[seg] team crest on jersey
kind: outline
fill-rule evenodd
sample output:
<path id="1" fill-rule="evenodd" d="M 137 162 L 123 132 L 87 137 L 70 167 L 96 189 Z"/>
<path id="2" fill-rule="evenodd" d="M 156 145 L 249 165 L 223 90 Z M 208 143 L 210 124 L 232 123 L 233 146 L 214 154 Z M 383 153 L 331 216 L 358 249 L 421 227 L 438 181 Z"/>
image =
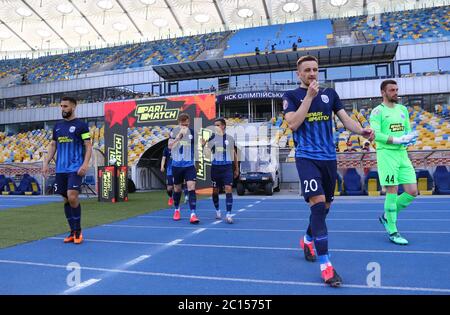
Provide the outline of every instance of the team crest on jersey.
<path id="1" fill-rule="evenodd" d="M 225 140 L 225 145 L 229 145 L 229 141 L 227 140 Z"/>
<path id="2" fill-rule="evenodd" d="M 405 119 L 405 116 L 402 112 L 401 117 L 403 119 Z"/>
<path id="3" fill-rule="evenodd" d="M 74 126 L 72 126 L 69 128 L 69 132 L 73 133 L 75 131 L 76 127 Z"/>
<path id="4" fill-rule="evenodd" d="M 283 100 L 283 110 L 286 110 L 288 107 L 288 101 L 287 100 Z"/>
<path id="5" fill-rule="evenodd" d="M 322 94 L 321 97 L 322 101 L 325 103 L 329 103 L 329 99 L 327 95 Z"/>
<path id="6" fill-rule="evenodd" d="M 191 141 L 193 138 L 193 137 L 190 133 L 189 138 Z"/>

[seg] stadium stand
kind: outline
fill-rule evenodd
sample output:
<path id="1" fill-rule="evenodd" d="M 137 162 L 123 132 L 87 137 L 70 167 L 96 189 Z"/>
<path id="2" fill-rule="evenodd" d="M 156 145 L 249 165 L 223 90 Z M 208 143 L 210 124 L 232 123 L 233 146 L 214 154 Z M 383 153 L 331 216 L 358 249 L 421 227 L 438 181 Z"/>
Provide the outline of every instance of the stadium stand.
<path id="1" fill-rule="evenodd" d="M 385 13 L 381 14 L 379 19 L 373 16 L 363 16 L 351 17 L 347 19 L 348 24 L 353 32 L 359 32 L 365 35 L 368 43 L 378 43 L 396 41 L 412 41 L 416 43 L 422 40 L 433 38 L 446 39 L 450 38 L 450 28 L 448 24 L 450 17 L 450 6 L 443 6 L 424 9 Z"/>
<path id="2" fill-rule="evenodd" d="M 327 36 L 333 33 L 331 20 L 327 19 L 325 20 L 318 20 L 294 23 L 266 26 L 255 28 L 250 28 L 238 30 L 231 38 L 228 42 L 228 47 L 223 54 L 227 57 L 248 53 L 254 53 L 257 46 L 262 53 L 272 53 L 272 45 L 274 45 L 275 51 L 291 50 L 294 43 L 300 47 L 318 47 L 327 46 Z"/>
<path id="3" fill-rule="evenodd" d="M 152 65 L 190 61 L 194 60 L 203 50 L 213 48 L 230 34 L 230 32 L 220 32 L 163 40 L 117 46 L 57 55 L 46 56 L 33 59 L 13 59 L 0 61 L 0 78 L 13 75 L 26 73 L 26 82 L 24 82 L 21 77 L 16 78 L 15 84 L 28 84 L 61 80 L 68 80 L 82 73 L 111 70 L 127 69 Z"/>

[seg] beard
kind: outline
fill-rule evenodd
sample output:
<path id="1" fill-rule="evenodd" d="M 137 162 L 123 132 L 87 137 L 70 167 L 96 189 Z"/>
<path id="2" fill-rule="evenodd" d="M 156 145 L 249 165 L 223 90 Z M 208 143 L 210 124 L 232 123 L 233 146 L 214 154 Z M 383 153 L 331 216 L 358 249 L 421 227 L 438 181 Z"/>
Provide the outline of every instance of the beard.
<path id="1" fill-rule="evenodd" d="M 388 98 L 389 102 L 393 102 L 394 104 L 394 102 L 397 103 L 398 101 L 398 97 L 396 96 L 397 97 L 392 97 Z"/>
<path id="2" fill-rule="evenodd" d="M 69 118 L 70 117 L 71 117 L 73 112 L 71 111 L 68 112 L 62 111 L 62 117 L 65 119 Z"/>

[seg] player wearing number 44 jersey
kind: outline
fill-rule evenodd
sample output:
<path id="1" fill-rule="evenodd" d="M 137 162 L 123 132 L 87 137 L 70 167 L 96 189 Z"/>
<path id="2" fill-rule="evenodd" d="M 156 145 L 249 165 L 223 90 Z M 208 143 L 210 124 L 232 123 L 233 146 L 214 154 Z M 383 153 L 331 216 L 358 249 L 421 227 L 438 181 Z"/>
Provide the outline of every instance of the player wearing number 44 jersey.
<path id="1" fill-rule="evenodd" d="M 380 184 L 386 187 L 387 192 L 384 207 L 385 212 L 379 219 L 389 234 L 390 241 L 399 245 L 407 245 L 408 241 L 399 234 L 396 224 L 398 213 L 410 204 L 417 195 L 417 188 L 415 171 L 409 158 L 406 150 L 407 146 L 414 143 L 417 138 L 417 132 L 411 132 L 408 112 L 405 106 L 398 104 L 398 88 L 397 83 L 393 80 L 384 80 L 381 85 L 381 91 L 383 98 L 383 103 L 376 107 L 372 112 L 370 118 L 370 123 L 376 134 L 375 140 L 376 144 L 377 162 Z M 405 192 L 398 196 L 398 184 L 403 184 Z"/>
<path id="2" fill-rule="evenodd" d="M 328 253 L 328 233 L 326 223 L 326 218 L 333 200 L 337 173 L 337 165 L 333 133 L 332 114 L 336 113 L 346 128 L 371 140 L 373 136 L 372 130 L 367 128 L 364 129 L 347 115 L 335 90 L 330 88 L 320 89 L 317 81 L 318 71 L 318 60 L 313 56 L 303 56 L 297 62 L 297 74 L 301 83 L 299 88 L 285 93 L 283 97 L 283 106 L 286 120 L 293 133 L 295 149 L 296 164 L 301 183 L 301 187 L 305 200 L 309 203 L 311 211 L 310 220 L 305 236 L 301 239 L 300 244 L 303 249 L 306 261 L 316 261 L 315 248 L 320 262 L 321 275 L 325 283 L 334 287 L 341 286 L 342 280 L 332 265 Z"/>

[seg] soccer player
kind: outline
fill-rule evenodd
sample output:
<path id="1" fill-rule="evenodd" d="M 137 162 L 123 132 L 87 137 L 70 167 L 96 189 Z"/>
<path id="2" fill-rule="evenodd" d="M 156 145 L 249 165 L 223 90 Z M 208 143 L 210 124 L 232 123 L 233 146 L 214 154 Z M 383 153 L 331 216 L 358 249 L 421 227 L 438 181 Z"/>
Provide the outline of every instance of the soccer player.
<path id="1" fill-rule="evenodd" d="M 70 243 L 81 244 L 83 240 L 81 228 L 81 206 L 79 200 L 79 195 L 81 188 L 82 179 L 87 173 L 92 152 L 92 147 L 88 125 L 74 115 L 77 103 L 75 99 L 71 97 L 63 97 L 60 104 L 63 120 L 55 124 L 53 131 L 53 137 L 48 148 L 48 154 L 43 164 L 43 172 L 44 176 L 48 175 L 49 171 L 48 165 L 57 150 L 56 165 L 56 180 L 54 186 L 55 193 L 63 196 L 64 200 L 64 210 L 70 229 L 70 234 L 64 239 L 64 243 Z"/>
<path id="2" fill-rule="evenodd" d="M 172 170 L 174 181 L 174 191 L 173 196 L 175 208 L 173 219 L 177 221 L 180 220 L 180 201 L 183 181 L 186 181 L 188 192 L 188 201 L 191 212 L 190 221 L 191 224 L 198 224 L 199 220 L 195 212 L 196 210 L 196 194 L 195 190 L 196 178 L 196 172 L 194 156 L 194 129 L 189 128 L 190 120 L 190 116 L 186 113 L 181 113 L 178 118 L 179 126 L 177 127 L 171 132 L 168 146 L 172 153 Z"/>
<path id="3" fill-rule="evenodd" d="M 216 211 L 216 219 L 221 220 L 221 212 L 219 208 L 219 190 L 221 187 L 225 187 L 226 199 L 226 222 L 232 225 L 233 221 L 231 214 L 233 202 L 232 188 L 233 182 L 233 177 L 235 178 L 239 176 L 237 152 L 234 139 L 233 137 L 226 133 L 226 121 L 222 118 L 218 118 L 214 121 L 215 129 L 215 133 L 210 137 L 208 141 L 203 140 L 202 143 L 205 149 L 206 154 L 209 150 L 212 154 L 211 178 L 213 190 L 212 194 L 212 198 Z M 234 172 L 233 171 L 233 162 L 235 167 Z"/>
<path id="4" fill-rule="evenodd" d="M 285 114 L 285 118 L 293 132 L 295 151 L 296 164 L 305 201 L 309 203 L 311 211 L 310 220 L 306 233 L 300 243 L 307 261 L 315 261 L 314 244 L 320 263 L 321 275 L 326 284 L 335 287 L 341 286 L 342 280 L 333 267 L 328 254 L 328 233 L 326 223 L 326 218 L 334 197 L 334 192 L 337 175 L 337 164 L 333 132 L 332 115 L 334 111 L 347 129 L 369 139 L 373 138 L 373 131 L 368 128 L 363 128 L 356 122 L 351 119 L 345 111 L 339 97 L 333 88 L 320 89 L 317 81 L 318 75 L 318 61 L 316 57 L 307 55 L 300 58 L 297 62 L 297 73 L 300 84 L 299 88 L 286 92 L 283 97 L 283 106 Z"/>
<path id="5" fill-rule="evenodd" d="M 161 167 L 160 169 L 162 173 L 164 173 L 166 169 L 167 170 L 166 175 L 166 191 L 169 197 L 168 203 L 169 207 L 173 205 L 173 181 L 172 166 L 171 149 L 170 151 L 168 147 L 165 147 L 163 152 L 163 156 L 161 162 Z M 167 169 L 166 168 L 167 165 Z"/>
<path id="6" fill-rule="evenodd" d="M 379 219 L 389 234 L 390 241 L 399 245 L 407 245 L 408 241 L 399 234 L 396 224 L 398 213 L 409 205 L 417 195 L 417 188 L 415 171 L 407 153 L 407 146 L 414 143 L 417 138 L 417 134 L 411 131 L 408 111 L 406 107 L 398 103 L 398 87 L 396 81 L 392 80 L 386 80 L 381 83 L 381 93 L 383 97 L 383 103 L 374 108 L 370 117 L 370 124 L 375 132 L 377 163 L 380 184 L 386 187 L 386 196 L 384 206 L 384 213 Z M 398 185 L 403 183 L 404 192 L 398 197 Z"/>

